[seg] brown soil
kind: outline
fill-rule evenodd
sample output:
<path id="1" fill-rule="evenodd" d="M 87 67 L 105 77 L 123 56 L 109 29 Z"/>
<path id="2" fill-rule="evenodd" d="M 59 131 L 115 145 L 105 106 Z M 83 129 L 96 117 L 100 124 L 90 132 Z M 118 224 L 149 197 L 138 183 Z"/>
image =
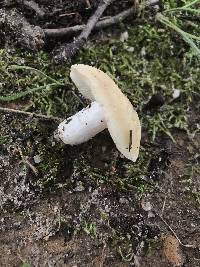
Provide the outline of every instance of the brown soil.
<path id="1" fill-rule="evenodd" d="M 39 199 L 31 200 L 31 189 L 26 190 L 28 195 L 23 201 L 27 208 L 23 210 L 23 215 L 14 213 L 1 214 L 0 251 L 0 258 L 1 266 L 20 266 L 21 262 L 29 262 L 33 266 L 130 266 L 130 263 L 122 263 L 119 255 L 109 240 L 105 241 L 113 230 L 125 234 L 133 235 L 137 245 L 134 258 L 142 267 L 153 266 L 157 267 L 161 266 L 165 267 L 174 265 L 181 266 L 184 261 L 184 266 L 190 267 L 199 266 L 199 246 L 200 242 L 199 223 L 199 208 L 187 195 L 186 188 L 181 178 L 184 173 L 189 158 L 198 150 L 199 142 L 190 143 L 185 134 L 180 132 L 176 134 L 177 146 L 170 142 L 168 143 L 170 152 L 169 163 L 163 174 L 159 178 L 158 189 L 138 202 L 132 194 L 117 192 L 116 188 L 103 185 L 99 185 L 92 189 L 85 190 L 80 192 L 74 188 L 74 192 L 60 190 L 55 194 L 48 194 Z M 74 226 L 78 229 L 80 222 L 84 217 L 92 221 L 96 221 L 98 230 L 103 233 L 104 239 L 92 237 L 83 231 L 76 234 Z M 173 237 L 172 233 L 159 217 L 153 211 L 162 213 L 163 217 L 175 232 L 183 244 L 192 245 L 195 248 L 189 248 L 179 245 L 177 240 Z M 157 242 L 144 253 L 142 248 L 146 239 L 153 239 Z M 10 180 L 15 180 L 14 174 L 18 173 L 16 161 L 13 161 L 9 174 Z M 11 185 L 8 193 L 14 200 L 17 185 Z M 101 219 L 100 212 L 105 212 L 109 217 L 109 225 Z M 62 218 L 67 216 L 69 224 L 63 222 Z M 6 162 L 4 157 L 4 174 L 6 171 Z M 145 203 L 150 202 L 150 209 Z M 102 136 L 98 136 L 97 143 Z M 12 160 L 9 155 L 7 159 Z M 90 149 L 85 148 L 91 153 Z"/>

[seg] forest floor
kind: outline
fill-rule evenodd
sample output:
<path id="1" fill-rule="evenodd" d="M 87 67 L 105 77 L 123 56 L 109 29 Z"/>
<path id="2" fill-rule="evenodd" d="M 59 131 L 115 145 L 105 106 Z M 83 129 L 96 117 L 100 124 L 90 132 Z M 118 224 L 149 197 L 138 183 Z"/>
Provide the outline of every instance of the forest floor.
<path id="1" fill-rule="evenodd" d="M 200 179 L 199 158 L 200 135 L 199 96 L 200 64 L 198 59 L 181 37 L 155 20 L 154 9 L 140 10 L 139 15 L 124 22 L 95 33 L 72 61 L 64 64 L 55 64 L 52 59 L 52 49 L 59 40 L 49 40 L 42 50 L 34 47 L 35 51 L 23 48 L 22 39 L 10 29 L 6 34 L 0 31 L 1 40 L 0 59 L 0 107 L 38 113 L 61 118 L 67 118 L 88 105 L 69 78 L 70 65 L 78 63 L 88 64 L 100 68 L 113 78 L 138 112 L 142 125 L 142 138 L 139 158 L 135 164 L 120 155 L 115 146 L 107 129 L 86 143 L 76 146 L 70 146 L 57 142 L 53 136 L 58 124 L 56 120 L 44 120 L 36 116 L 0 111 L 0 266 L 13 267 L 43 266 L 96 267 L 115 266 L 166 267 L 175 266 L 196 267 L 200 266 Z M 80 5 L 70 5 L 67 0 L 65 13 L 76 10 L 76 17 L 63 16 L 53 1 L 37 1 L 44 11 L 50 15 L 42 19 L 29 10 L 6 5 L 0 12 L 7 12 L 12 9 L 18 12 L 23 12 L 30 23 L 45 28 L 61 27 L 85 23 L 96 7 L 94 0 L 91 7 L 83 10 L 86 1 L 78 1 Z M 129 1 L 124 0 L 119 10 L 118 4 L 107 11 L 106 15 L 116 13 L 129 6 Z"/>

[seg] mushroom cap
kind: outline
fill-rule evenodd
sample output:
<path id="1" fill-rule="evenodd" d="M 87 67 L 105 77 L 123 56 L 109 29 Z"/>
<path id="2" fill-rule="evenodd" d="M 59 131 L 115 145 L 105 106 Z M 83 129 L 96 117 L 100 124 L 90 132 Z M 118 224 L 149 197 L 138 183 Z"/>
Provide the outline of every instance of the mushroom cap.
<path id="1" fill-rule="evenodd" d="M 71 71 L 70 76 L 72 80 L 75 84 L 82 95 L 86 98 L 92 101 L 96 101 L 102 105 L 104 112 L 106 123 L 111 136 L 116 146 L 121 153 L 126 157 L 134 162 L 135 162 L 138 156 L 141 136 L 141 127 L 139 119 L 137 113 L 128 99 L 121 91 L 115 83 L 107 74 L 100 70 L 94 67 L 82 64 L 71 65 Z"/>

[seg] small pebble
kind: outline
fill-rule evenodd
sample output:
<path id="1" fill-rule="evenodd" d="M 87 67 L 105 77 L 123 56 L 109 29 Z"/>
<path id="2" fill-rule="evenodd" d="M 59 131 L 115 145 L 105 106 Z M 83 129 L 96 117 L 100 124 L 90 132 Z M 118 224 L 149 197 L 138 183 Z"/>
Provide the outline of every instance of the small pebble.
<path id="1" fill-rule="evenodd" d="M 155 214 L 151 211 L 149 211 L 148 214 L 148 218 L 154 218 L 155 216 Z"/>
<path id="2" fill-rule="evenodd" d="M 150 202 L 143 202 L 142 205 L 143 210 L 147 211 L 151 211 L 152 210 L 152 206 Z"/>
<path id="3" fill-rule="evenodd" d="M 108 213 L 110 212 L 110 209 L 108 205 L 106 205 L 105 208 L 105 212 Z"/>
<path id="4" fill-rule="evenodd" d="M 129 36 L 127 31 L 126 31 L 122 33 L 121 33 L 120 37 L 120 41 L 122 42 L 126 42 L 124 41 L 128 40 L 128 38 Z"/>
<path id="5" fill-rule="evenodd" d="M 41 159 L 39 155 L 35 155 L 33 158 L 35 163 L 38 164 L 41 162 Z"/>
<path id="6" fill-rule="evenodd" d="M 146 55 L 146 51 L 145 47 L 142 47 L 141 52 L 141 56 L 145 56 Z"/>
<path id="7" fill-rule="evenodd" d="M 129 202 L 126 198 L 122 197 L 119 199 L 119 203 L 122 204 L 129 204 Z"/>
<path id="8" fill-rule="evenodd" d="M 83 186 L 81 181 L 79 181 L 77 185 L 74 189 L 74 191 L 79 192 L 81 192 L 85 190 L 85 187 Z"/>
<path id="9" fill-rule="evenodd" d="M 129 52 L 134 52 L 134 47 L 128 47 L 125 49 Z"/>
<path id="10" fill-rule="evenodd" d="M 180 90 L 179 89 L 175 89 L 174 88 L 173 93 L 172 95 L 173 99 L 177 99 L 180 95 Z"/>
<path id="11" fill-rule="evenodd" d="M 102 146 L 102 152 L 105 153 L 106 151 L 106 146 Z"/>

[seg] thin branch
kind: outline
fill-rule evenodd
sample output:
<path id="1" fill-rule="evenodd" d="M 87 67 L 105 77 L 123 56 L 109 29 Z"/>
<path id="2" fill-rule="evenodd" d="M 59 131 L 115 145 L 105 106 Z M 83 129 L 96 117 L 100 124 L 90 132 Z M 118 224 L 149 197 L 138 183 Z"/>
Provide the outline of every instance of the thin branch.
<path id="1" fill-rule="evenodd" d="M 133 7 L 130 8 L 112 17 L 107 18 L 102 20 L 102 21 L 97 22 L 93 29 L 94 30 L 98 30 L 117 24 L 121 22 L 127 18 L 135 13 L 135 8 Z M 81 31 L 83 31 L 86 26 L 87 25 L 74 25 L 76 26 L 62 28 L 52 29 L 43 29 L 44 33 L 46 37 L 50 37 L 52 38 L 69 36 L 77 33 Z M 158 4 L 159 1 L 157 0 L 153 0 L 155 1 L 148 1 L 147 6 L 149 5 L 152 6 Z"/>
<path id="2" fill-rule="evenodd" d="M 91 8 L 91 4 L 89 0 L 85 0 L 87 7 L 87 9 L 90 9 Z"/>
<path id="3" fill-rule="evenodd" d="M 168 228 L 172 233 L 175 237 L 181 246 L 182 245 L 184 247 L 190 248 L 194 248 L 197 246 L 190 244 L 186 244 L 182 243 L 182 242 L 179 238 L 176 233 L 172 228 L 161 215 L 154 210 L 154 212 L 161 220 Z"/>
<path id="4" fill-rule="evenodd" d="M 114 0 L 102 0 L 99 5 L 97 9 L 94 14 L 90 17 L 86 25 L 78 37 L 71 43 L 66 43 L 57 48 L 54 52 L 54 57 L 55 61 L 59 62 L 63 62 L 69 60 L 83 47 L 89 36 L 94 27 L 106 9 Z"/>
<path id="5" fill-rule="evenodd" d="M 161 216 L 163 216 L 164 211 L 166 203 L 167 196 L 165 194 L 165 196 L 162 208 L 161 212 Z"/>
<path id="6" fill-rule="evenodd" d="M 132 7 L 114 16 L 103 20 L 98 22 L 94 28 L 96 30 L 102 29 L 113 25 L 119 23 L 125 19 L 130 16 L 135 12 L 133 7 Z M 45 32 L 46 37 L 61 37 L 77 33 L 81 31 L 85 28 L 85 25 L 77 25 L 71 27 L 55 29 L 44 29 L 44 34 Z"/>
<path id="7" fill-rule="evenodd" d="M 19 147 L 17 147 L 17 149 L 19 153 L 23 163 L 27 165 L 33 172 L 36 176 L 38 175 L 38 171 L 35 167 L 35 166 L 32 165 L 23 154 L 21 148 Z"/>
<path id="8" fill-rule="evenodd" d="M 58 117 L 49 116 L 41 114 L 34 113 L 30 112 L 23 111 L 15 109 L 8 108 L 2 107 L 0 107 L 0 112 L 11 113 L 20 114 L 28 116 L 37 118 L 41 120 L 49 120 L 56 121 L 60 122 L 64 120 L 63 119 Z"/>

